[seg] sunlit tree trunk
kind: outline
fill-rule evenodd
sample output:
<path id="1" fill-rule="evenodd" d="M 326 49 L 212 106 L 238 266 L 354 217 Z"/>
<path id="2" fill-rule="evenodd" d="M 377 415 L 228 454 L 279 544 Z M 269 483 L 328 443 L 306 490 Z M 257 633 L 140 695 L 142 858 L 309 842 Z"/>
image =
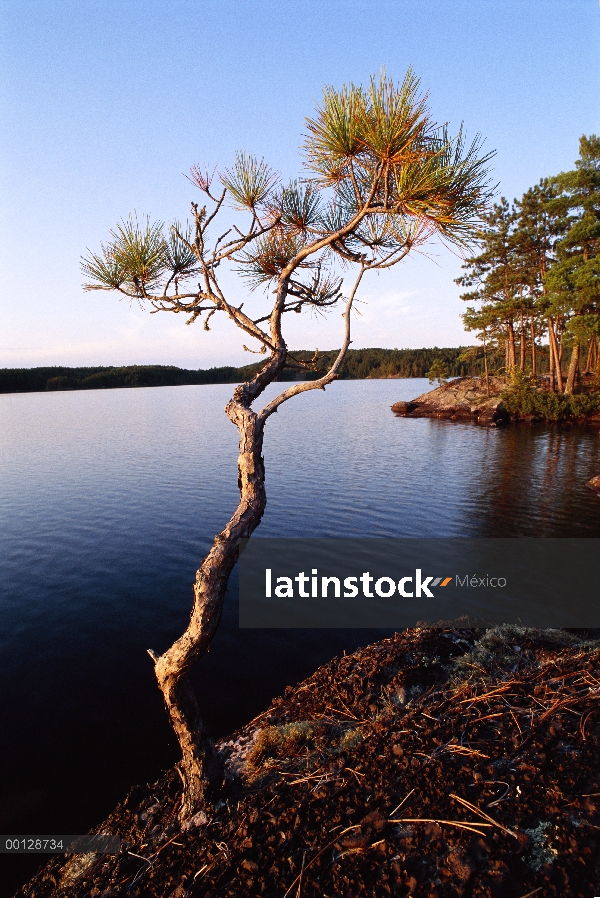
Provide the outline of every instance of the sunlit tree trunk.
<path id="1" fill-rule="evenodd" d="M 558 343 L 558 366 L 562 374 L 562 362 L 563 358 L 564 338 L 564 331 L 560 336 Z"/>
<path id="2" fill-rule="evenodd" d="M 507 324 L 508 338 L 508 352 L 507 367 L 510 372 L 516 366 L 516 357 L 515 336 L 512 321 Z"/>
<path id="3" fill-rule="evenodd" d="M 487 344 L 485 330 L 483 332 L 484 365 L 486 387 L 486 391 L 489 398 L 490 395 L 489 372 L 488 364 L 487 351 Z"/>
<path id="4" fill-rule="evenodd" d="M 266 506 L 265 473 L 262 451 L 264 425 L 249 405 L 266 384 L 273 381 L 285 363 L 285 351 L 281 351 L 275 359 L 263 369 L 261 383 L 240 384 L 226 408 L 227 415 L 239 429 L 238 484 L 241 496 L 236 511 L 222 531 L 216 535 L 212 547 L 197 572 L 194 587 L 194 600 L 189 624 L 182 636 L 160 657 L 154 656 L 156 677 L 164 698 L 170 720 L 183 754 L 179 766 L 185 784 L 179 818 L 186 819 L 206 803 L 220 784 L 221 773 L 213 743 L 207 736 L 193 689 L 187 678 L 188 672 L 198 659 L 207 652 L 220 622 L 225 594 L 230 574 L 238 558 L 241 540 L 250 536 L 259 524 Z"/>
<path id="5" fill-rule="evenodd" d="M 549 334 L 549 378 L 550 390 L 555 393 L 556 389 L 556 384 L 555 361 L 555 354 L 553 344 L 551 338 Z"/>
<path id="6" fill-rule="evenodd" d="M 557 388 L 559 393 L 563 393 L 563 384 L 561 366 L 561 358 L 558 346 L 552 317 L 548 317 L 548 324 L 549 342 L 551 349 L 551 355 L 554 365 L 554 369 L 556 376 L 556 380 Z"/>
<path id="7" fill-rule="evenodd" d="M 520 311 L 520 367 L 521 371 L 525 371 L 526 351 L 526 343 L 525 320 L 522 308 Z"/>
<path id="8" fill-rule="evenodd" d="M 596 337 L 594 336 L 590 339 L 589 344 L 588 353 L 585 371 L 586 374 L 591 373 L 594 369 L 596 365 Z"/>
<path id="9" fill-rule="evenodd" d="M 536 342 L 536 338 L 535 321 L 533 315 L 531 317 L 531 347 L 532 369 L 532 373 L 535 377 L 537 374 L 537 361 Z"/>
<path id="10" fill-rule="evenodd" d="M 580 340 L 577 334 L 574 339 L 574 343 L 569 367 L 565 389 L 565 394 L 572 395 L 574 391 L 574 387 L 579 367 L 580 347 Z"/>

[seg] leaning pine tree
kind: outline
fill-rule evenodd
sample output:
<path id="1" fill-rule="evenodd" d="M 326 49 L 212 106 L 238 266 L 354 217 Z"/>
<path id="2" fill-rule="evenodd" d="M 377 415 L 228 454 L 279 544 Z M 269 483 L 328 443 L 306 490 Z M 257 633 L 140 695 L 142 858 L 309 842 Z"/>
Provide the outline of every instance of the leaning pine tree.
<path id="1" fill-rule="evenodd" d="M 209 648 L 220 621 L 228 579 L 239 554 L 240 542 L 251 535 L 260 522 L 266 506 L 265 471 L 262 450 L 265 422 L 283 403 L 305 390 L 323 389 L 335 379 L 350 342 L 351 309 L 365 272 L 391 268 L 435 235 L 457 248 L 467 247 L 491 196 L 486 165 L 492 154 L 482 155 L 478 138 L 467 148 L 461 130 L 454 139 L 434 123 L 411 70 L 400 87 L 384 74 L 366 87 L 325 88 L 322 105 L 308 121 L 304 149 L 306 177 L 284 186 L 264 161 L 240 152 L 233 166 L 217 175 L 222 189 L 213 191 L 214 176 L 195 166 L 189 177 L 206 196 L 206 205 L 192 204 L 192 223 L 187 229 L 174 222 L 165 234 L 162 224 L 140 223 L 134 218 L 121 222 L 99 253 L 88 253 L 83 265 L 89 289 L 113 290 L 151 306 L 153 311 L 185 313 L 190 324 L 203 316 L 206 330 L 212 314 L 223 313 L 267 358 L 253 379 L 236 387 L 224 411 L 239 430 L 238 480 L 240 503 L 197 570 L 190 622 L 182 636 L 160 656 L 150 650 L 158 682 L 183 755 L 179 767 L 184 785 L 180 819 L 191 816 L 216 794 L 221 778 L 217 754 L 206 732 L 187 673 Z M 345 326 L 341 350 L 331 367 L 316 380 L 295 383 L 257 411 L 252 406 L 287 365 L 300 365 L 290 356 L 281 327 L 285 313 L 328 310 L 342 301 Z M 229 301 L 222 287 L 221 273 L 227 264 L 236 266 L 251 291 L 263 286 L 273 298 L 264 316 Z M 220 234 L 214 227 L 228 206 L 247 218 Z M 354 268 L 353 283 L 344 295 L 342 273 Z M 187 286 L 194 278 L 197 288 Z"/>

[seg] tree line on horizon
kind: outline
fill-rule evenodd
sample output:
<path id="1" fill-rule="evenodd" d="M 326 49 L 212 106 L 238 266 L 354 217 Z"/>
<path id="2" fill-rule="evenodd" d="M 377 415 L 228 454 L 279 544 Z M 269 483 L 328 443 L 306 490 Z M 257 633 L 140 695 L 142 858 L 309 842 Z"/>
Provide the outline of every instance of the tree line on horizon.
<path id="1" fill-rule="evenodd" d="M 484 225 L 478 236 L 478 252 L 464 261 L 465 274 L 455 282 L 469 289 L 461 298 L 472 303 L 462 317 L 466 331 L 475 331 L 482 345 L 486 371 L 490 355 L 496 359 L 506 374 L 518 371 L 539 375 L 541 342 L 545 338 L 551 391 L 571 395 L 581 374 L 600 373 L 600 138 L 595 135 L 580 138 L 580 153 L 573 170 L 543 179 L 510 205 L 504 197 L 483 217 Z"/>
<path id="2" fill-rule="evenodd" d="M 253 377 L 262 363 L 258 362 L 243 367 L 225 366 L 194 370 L 162 365 L 107 366 L 70 367 L 60 366 L 0 369 L 0 393 L 62 391 L 92 389 L 233 383 L 239 383 Z M 339 379 L 426 378 L 434 363 L 441 365 L 448 376 L 482 375 L 484 362 L 472 351 L 474 347 L 440 348 L 434 347 L 417 349 L 390 349 L 374 348 L 349 350 L 339 372 Z M 307 364 L 315 359 L 316 370 L 284 369 L 279 376 L 279 381 L 312 380 L 320 376 L 319 369 L 329 367 L 339 350 L 330 350 L 317 353 L 306 349 L 290 353 L 298 361 Z"/>

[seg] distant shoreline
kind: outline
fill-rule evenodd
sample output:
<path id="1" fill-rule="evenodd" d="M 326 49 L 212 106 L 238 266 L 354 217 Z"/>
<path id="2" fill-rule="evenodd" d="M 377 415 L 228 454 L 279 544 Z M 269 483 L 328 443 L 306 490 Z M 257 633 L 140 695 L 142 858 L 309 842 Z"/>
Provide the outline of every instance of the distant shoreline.
<path id="1" fill-rule="evenodd" d="M 56 366 L 29 368 L 0 368 L 0 393 L 50 392 L 75 390 L 231 383 L 240 383 L 252 378 L 263 362 L 256 362 L 242 367 L 225 366 L 193 370 L 164 365 L 99 366 L 76 367 Z M 464 362 L 461 358 L 467 347 L 445 348 L 434 347 L 419 349 L 350 349 L 340 370 L 340 379 L 398 379 L 426 377 L 435 360 L 444 365 L 450 377 L 482 374 L 483 359 L 474 359 Z M 320 373 L 296 367 L 285 370 L 278 380 L 285 381 L 316 379 Z M 327 368 L 336 357 L 338 349 L 318 352 L 317 368 Z M 314 359 L 315 350 L 299 350 L 288 353 L 297 362 L 308 364 Z"/>

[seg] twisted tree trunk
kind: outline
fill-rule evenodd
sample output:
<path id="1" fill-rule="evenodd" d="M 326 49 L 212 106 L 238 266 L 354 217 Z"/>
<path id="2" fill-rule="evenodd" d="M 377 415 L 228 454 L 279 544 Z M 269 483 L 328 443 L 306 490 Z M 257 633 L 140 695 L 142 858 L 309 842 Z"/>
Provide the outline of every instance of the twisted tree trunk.
<path id="1" fill-rule="evenodd" d="M 241 540 L 250 536 L 260 522 L 266 506 L 265 472 L 262 454 L 264 422 L 250 407 L 251 403 L 277 375 L 285 365 L 286 349 L 273 350 L 272 356 L 253 381 L 237 386 L 225 412 L 239 430 L 238 483 L 240 491 L 240 501 L 235 512 L 224 529 L 216 535 L 212 547 L 197 572 L 194 587 L 194 601 L 189 624 L 182 636 L 161 656 L 149 651 L 155 662 L 155 672 L 182 754 L 179 768 L 184 784 L 180 821 L 189 818 L 211 799 L 220 785 L 221 771 L 214 745 L 206 733 L 194 691 L 187 678 L 190 668 L 208 649 L 220 622 L 228 578 L 238 558 Z"/>

